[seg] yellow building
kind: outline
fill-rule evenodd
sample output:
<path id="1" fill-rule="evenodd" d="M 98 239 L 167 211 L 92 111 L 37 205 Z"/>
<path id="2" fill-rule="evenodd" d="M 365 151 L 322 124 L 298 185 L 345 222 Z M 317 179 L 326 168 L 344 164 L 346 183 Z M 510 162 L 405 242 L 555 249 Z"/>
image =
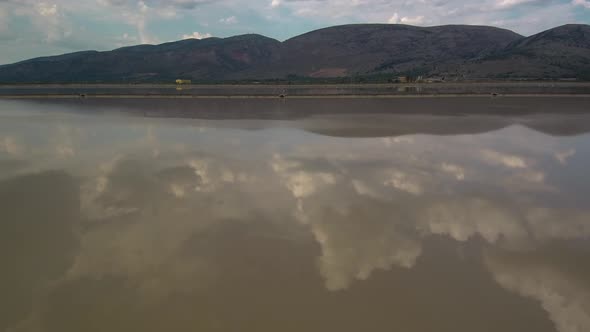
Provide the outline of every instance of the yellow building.
<path id="1" fill-rule="evenodd" d="M 182 85 L 183 84 L 191 84 L 191 80 L 181 79 L 177 79 L 176 82 L 176 84 Z"/>

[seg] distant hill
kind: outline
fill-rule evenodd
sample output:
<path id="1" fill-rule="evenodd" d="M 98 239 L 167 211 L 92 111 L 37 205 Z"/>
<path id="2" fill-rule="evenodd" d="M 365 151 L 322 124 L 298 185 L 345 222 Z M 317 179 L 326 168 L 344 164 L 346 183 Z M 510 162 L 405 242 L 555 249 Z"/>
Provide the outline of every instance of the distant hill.
<path id="1" fill-rule="evenodd" d="M 250 68 L 263 68 L 280 59 L 281 42 L 259 35 L 243 35 L 229 38 L 210 38 L 202 40 L 191 39 L 157 45 L 142 45 L 122 48 L 105 52 L 90 51 L 28 60 L 14 64 L 0 67 L 0 82 L 131 82 L 172 81 L 178 78 L 189 78 L 205 80 L 224 79 Z"/>
<path id="2" fill-rule="evenodd" d="M 461 26 L 417 27 L 405 25 L 382 25 L 353 25 L 333 27 L 314 31 L 288 40 L 283 43 L 284 54 L 281 65 L 300 75 L 316 77 L 327 76 L 331 74 L 350 75 L 358 75 L 413 72 L 427 74 L 437 70 L 440 65 L 459 63 L 467 59 L 479 58 L 501 49 L 511 42 L 521 39 L 523 37 L 511 31 L 491 27 L 475 26 Z"/>
<path id="3" fill-rule="evenodd" d="M 398 75 L 444 76 L 451 79 L 498 78 L 568 78 L 590 79 L 590 25 L 567 25 L 548 30 L 527 38 L 508 30 L 484 26 L 452 25 L 429 27 L 383 24 L 359 24 L 332 27 L 313 31 L 282 42 L 256 34 L 223 38 L 191 39 L 157 45 L 142 45 L 122 48 L 106 52 L 86 51 L 57 56 L 32 59 L 9 65 L 0 66 L 0 83 L 65 82 L 121 82 L 130 83 L 153 82 L 171 82 L 177 78 L 185 78 L 200 82 L 274 79 L 289 80 L 342 77 L 391 77 Z"/>
<path id="4" fill-rule="evenodd" d="M 496 77 L 517 78 L 522 77 L 545 78 L 578 78 L 590 80 L 590 26 L 570 24 L 551 29 L 532 36 L 514 41 L 502 49 L 482 59 L 472 60 L 462 69 L 463 73 L 470 72 L 469 74 L 484 77 Z"/>

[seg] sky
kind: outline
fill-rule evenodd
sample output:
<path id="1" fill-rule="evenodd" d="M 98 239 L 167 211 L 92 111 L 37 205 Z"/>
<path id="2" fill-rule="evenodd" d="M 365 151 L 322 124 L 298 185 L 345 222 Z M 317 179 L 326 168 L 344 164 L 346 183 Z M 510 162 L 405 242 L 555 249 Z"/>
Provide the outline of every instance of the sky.
<path id="1" fill-rule="evenodd" d="M 247 0 L 10 0 L 0 0 L 0 65 L 38 56 L 54 55 L 84 50 L 110 50 L 120 47 L 145 43 L 154 44 L 189 38 L 225 37 L 247 33 L 256 33 L 282 40 L 316 29 L 329 26 L 354 23 L 385 23 L 427 26 L 446 24 L 465 24 L 490 25 L 510 29 L 524 35 L 531 35 L 553 27 L 568 23 L 590 23 L 590 0 L 483 0 L 474 2 L 469 0 Z"/>

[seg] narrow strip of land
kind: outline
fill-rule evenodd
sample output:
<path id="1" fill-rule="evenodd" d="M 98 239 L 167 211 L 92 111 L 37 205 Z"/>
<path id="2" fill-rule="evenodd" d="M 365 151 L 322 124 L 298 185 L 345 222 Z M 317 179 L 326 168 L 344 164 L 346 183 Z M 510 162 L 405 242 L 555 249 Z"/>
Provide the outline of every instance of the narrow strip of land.
<path id="1" fill-rule="evenodd" d="M 519 97 L 542 98 L 546 97 L 573 98 L 590 98 L 590 94 L 551 94 L 546 94 L 419 94 L 397 95 L 299 95 L 280 97 L 281 96 L 259 95 L 168 95 L 164 94 L 152 95 L 139 95 L 135 94 L 117 95 L 87 95 L 83 96 L 77 95 L 0 95 L 0 99 L 394 99 L 417 98 L 463 98 L 467 97 L 494 98 L 512 98 Z"/>

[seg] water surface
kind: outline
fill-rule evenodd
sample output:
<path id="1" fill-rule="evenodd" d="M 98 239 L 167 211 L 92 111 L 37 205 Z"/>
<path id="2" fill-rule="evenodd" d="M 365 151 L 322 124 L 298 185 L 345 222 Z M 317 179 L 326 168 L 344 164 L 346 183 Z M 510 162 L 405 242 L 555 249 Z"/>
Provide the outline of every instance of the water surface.
<path id="1" fill-rule="evenodd" d="M 543 331 L 576 332 L 590 331 L 590 147 L 588 99 L 543 99 L 392 101 L 313 101 L 250 101 L 172 105 L 170 101 L 58 102 L 0 101 L 0 331 L 417 331 Z"/>

